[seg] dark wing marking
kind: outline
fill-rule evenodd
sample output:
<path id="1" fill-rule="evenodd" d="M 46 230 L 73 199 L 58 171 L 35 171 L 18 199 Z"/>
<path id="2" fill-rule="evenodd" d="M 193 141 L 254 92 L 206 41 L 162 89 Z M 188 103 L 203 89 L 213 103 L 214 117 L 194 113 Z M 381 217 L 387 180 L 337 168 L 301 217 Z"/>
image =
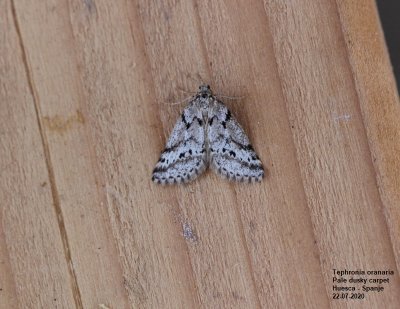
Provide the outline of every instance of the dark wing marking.
<path id="1" fill-rule="evenodd" d="M 252 182 L 261 181 L 264 175 L 264 170 L 261 162 L 250 143 L 249 139 L 240 125 L 232 115 L 225 105 L 221 102 L 217 102 L 213 110 L 209 112 L 208 133 L 210 156 L 210 165 L 213 171 L 230 180 Z"/>
<path id="2" fill-rule="evenodd" d="M 200 174 L 205 170 L 207 162 L 206 156 L 204 134 L 204 126 L 201 112 L 190 102 L 183 112 L 176 124 L 167 142 L 165 150 L 162 153 L 153 171 L 152 180 L 156 183 L 164 184 L 185 183 L 195 179 Z"/>

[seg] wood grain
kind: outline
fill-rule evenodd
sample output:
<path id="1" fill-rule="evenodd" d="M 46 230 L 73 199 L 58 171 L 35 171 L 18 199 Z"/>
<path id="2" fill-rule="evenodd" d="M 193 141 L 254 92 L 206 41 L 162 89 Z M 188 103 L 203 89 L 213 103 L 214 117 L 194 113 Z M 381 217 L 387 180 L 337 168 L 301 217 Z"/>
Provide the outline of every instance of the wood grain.
<path id="1" fill-rule="evenodd" d="M 400 196 L 398 175 L 400 168 L 400 105 L 375 7 L 374 1 L 291 1 L 275 0 L 253 1 L 77 1 L 7 1 L 0 2 L 2 34 L 0 48 L 0 165 L 1 169 L 0 246 L 0 307 L 13 308 L 398 308 L 400 304 L 399 254 L 400 250 Z M 225 102 L 245 129 L 267 169 L 267 177 L 262 183 L 252 185 L 232 184 L 208 172 L 190 185 L 175 187 L 161 187 L 150 183 L 151 170 L 183 106 L 169 104 L 183 99 L 201 83 L 209 83 L 216 93 L 244 98 Z M 332 300 L 332 277 L 334 269 L 392 269 L 395 273 L 382 293 L 368 293 L 363 301 Z"/>
<path id="2" fill-rule="evenodd" d="M 0 194 L 1 206 L 0 210 L 1 246 L 0 256 L 1 260 L 1 304 L 3 308 L 49 308 L 57 306 L 68 308 L 76 306 L 73 294 L 73 282 L 63 246 L 57 214 L 53 206 L 51 187 L 41 136 L 35 109 L 35 99 L 24 62 L 25 57 L 19 36 L 19 30 L 14 22 L 13 9 L 10 3 L 2 2 L 0 12 L 3 29 L 8 29 L 3 36 L 3 44 L 0 44 L 1 90 L 0 126 L 1 138 L 1 161 Z"/>
<path id="3" fill-rule="evenodd" d="M 363 6 L 359 1 L 353 2 L 338 1 L 338 7 L 340 14 L 351 66 L 361 110 L 372 158 L 376 173 L 377 184 L 384 207 L 383 211 L 386 217 L 390 236 L 398 268 L 400 264 L 400 209 L 400 180 L 398 176 L 400 172 L 400 162 L 399 158 L 400 148 L 400 112 L 399 97 L 388 56 L 374 2 L 369 0 L 369 5 Z M 359 9 L 363 10 L 356 14 Z"/>

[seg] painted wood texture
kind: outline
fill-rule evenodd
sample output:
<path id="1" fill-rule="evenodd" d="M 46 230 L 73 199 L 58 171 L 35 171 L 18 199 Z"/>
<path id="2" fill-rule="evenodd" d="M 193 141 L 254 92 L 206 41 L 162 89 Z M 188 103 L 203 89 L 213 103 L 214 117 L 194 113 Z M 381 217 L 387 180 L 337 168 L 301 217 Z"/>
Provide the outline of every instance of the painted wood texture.
<path id="1" fill-rule="evenodd" d="M 400 177 L 400 105 L 374 1 L 309 0 L 219 1 L 124 1 L 86 0 L 52 1 L 0 0 L 1 43 L 0 50 L 0 308 L 400 308 Z M 210 83 L 216 93 L 245 98 L 225 101 L 245 129 L 267 170 L 267 178 L 260 184 L 249 185 L 230 183 L 209 172 L 187 186 L 160 187 L 150 182 L 151 171 L 183 106 L 169 104 L 183 99 L 202 82 Z M 364 300 L 332 300 L 333 269 L 394 270 L 394 274 L 382 293 L 369 293 Z"/>

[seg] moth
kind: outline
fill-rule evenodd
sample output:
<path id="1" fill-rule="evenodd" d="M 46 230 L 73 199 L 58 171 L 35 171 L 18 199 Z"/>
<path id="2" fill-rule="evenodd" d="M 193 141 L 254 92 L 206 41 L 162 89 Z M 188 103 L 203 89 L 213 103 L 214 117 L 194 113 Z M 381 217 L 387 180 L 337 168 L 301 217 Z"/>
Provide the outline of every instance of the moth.
<path id="1" fill-rule="evenodd" d="M 201 85 L 198 92 L 193 96 L 177 121 L 162 153 L 153 171 L 152 178 L 153 182 L 161 184 L 175 184 L 186 183 L 193 180 L 209 167 L 219 175 L 232 181 L 253 182 L 260 182 L 264 176 L 264 170 L 261 162 L 243 129 L 228 109 L 212 92 L 209 85 Z"/>

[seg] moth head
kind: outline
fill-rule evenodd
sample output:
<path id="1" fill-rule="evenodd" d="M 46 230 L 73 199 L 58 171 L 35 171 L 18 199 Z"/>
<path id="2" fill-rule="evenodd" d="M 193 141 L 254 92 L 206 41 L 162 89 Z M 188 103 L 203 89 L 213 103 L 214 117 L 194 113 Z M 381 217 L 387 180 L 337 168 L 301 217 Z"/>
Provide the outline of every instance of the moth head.
<path id="1" fill-rule="evenodd" d="M 199 87 L 199 91 L 198 96 L 204 99 L 206 99 L 210 97 L 211 95 L 212 97 L 212 93 L 209 85 L 202 85 L 200 86 Z"/>

